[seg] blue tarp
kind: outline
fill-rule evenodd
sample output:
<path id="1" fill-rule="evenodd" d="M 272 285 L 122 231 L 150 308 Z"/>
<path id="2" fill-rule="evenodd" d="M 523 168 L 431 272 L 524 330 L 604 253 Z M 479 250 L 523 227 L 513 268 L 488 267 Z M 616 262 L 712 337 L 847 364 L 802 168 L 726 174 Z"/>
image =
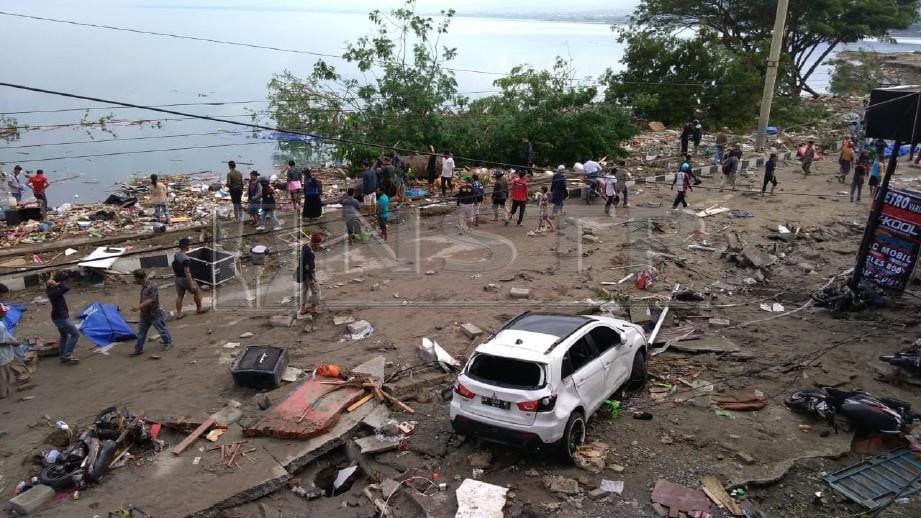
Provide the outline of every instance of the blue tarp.
<path id="1" fill-rule="evenodd" d="M 136 334 L 121 315 L 117 306 L 93 302 L 84 309 L 77 318 L 82 321 L 81 329 L 85 337 L 100 347 L 106 347 L 115 342 L 124 341 L 136 338 Z"/>
<path id="2" fill-rule="evenodd" d="M 899 148 L 898 156 L 905 156 L 909 154 L 911 146 L 906 143 Z M 886 158 L 892 155 L 894 144 L 892 143 L 888 143 L 884 155 Z"/>
<path id="3" fill-rule="evenodd" d="M 15 330 L 22 317 L 22 313 L 28 309 L 24 306 L 16 304 L 6 304 L 8 310 L 2 319 L 7 331 L 12 335 L 15 335 Z"/>

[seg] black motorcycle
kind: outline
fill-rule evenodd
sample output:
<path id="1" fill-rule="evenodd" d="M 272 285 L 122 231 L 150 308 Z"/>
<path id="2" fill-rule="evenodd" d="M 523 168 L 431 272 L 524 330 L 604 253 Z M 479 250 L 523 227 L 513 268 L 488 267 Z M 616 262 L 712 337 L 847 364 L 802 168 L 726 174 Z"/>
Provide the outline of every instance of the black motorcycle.
<path id="1" fill-rule="evenodd" d="M 837 431 L 836 417 L 840 415 L 846 418 L 851 428 L 859 434 L 880 433 L 896 435 L 901 433 L 904 426 L 921 417 L 911 411 L 910 403 L 892 398 L 878 398 L 863 391 L 846 391 L 828 387 L 818 389 L 806 389 L 795 392 L 784 401 L 785 406 L 795 411 L 810 413 L 824 420 Z"/>
<path id="2" fill-rule="evenodd" d="M 894 353 L 893 355 L 886 355 L 878 356 L 880 360 L 903 369 L 913 376 L 921 376 L 921 344 L 916 343 L 904 351 Z"/>
<path id="3" fill-rule="evenodd" d="M 54 462 L 43 469 L 39 476 L 39 482 L 56 490 L 60 490 L 72 487 L 82 488 L 92 483 L 98 482 L 107 470 L 116 452 L 117 446 L 115 440 L 107 439 L 101 441 L 85 431 L 77 440 L 62 451 Z"/>

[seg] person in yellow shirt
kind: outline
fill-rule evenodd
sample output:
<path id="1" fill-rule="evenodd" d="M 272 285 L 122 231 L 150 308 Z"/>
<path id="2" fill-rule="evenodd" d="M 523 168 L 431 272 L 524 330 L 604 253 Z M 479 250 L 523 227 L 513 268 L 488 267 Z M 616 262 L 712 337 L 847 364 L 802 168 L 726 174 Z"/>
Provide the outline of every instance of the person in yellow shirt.
<path id="1" fill-rule="evenodd" d="M 168 190 L 166 184 L 158 180 L 158 175 L 152 173 L 150 177 L 151 184 L 149 189 L 150 195 L 150 202 L 154 207 L 154 216 L 157 222 L 169 224 L 168 199 Z"/>
<path id="2" fill-rule="evenodd" d="M 856 155 L 853 142 L 849 139 L 845 139 L 842 146 L 842 150 L 839 159 L 839 173 L 838 177 L 839 183 L 845 183 L 845 180 L 849 173 L 856 157 Z"/>

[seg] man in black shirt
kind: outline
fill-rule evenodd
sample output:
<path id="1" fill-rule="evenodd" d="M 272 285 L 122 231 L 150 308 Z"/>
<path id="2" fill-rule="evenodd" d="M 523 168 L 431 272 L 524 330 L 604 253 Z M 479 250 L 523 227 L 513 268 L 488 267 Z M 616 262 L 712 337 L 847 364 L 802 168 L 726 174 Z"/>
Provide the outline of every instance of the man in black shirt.
<path id="1" fill-rule="evenodd" d="M 46 294 L 50 301 L 52 307 L 51 318 L 60 333 L 59 350 L 60 362 L 66 364 L 76 364 L 79 360 L 72 355 L 79 338 L 79 333 L 75 325 L 69 318 L 69 310 L 64 295 L 70 290 L 66 282 L 67 276 L 66 272 L 57 272 L 47 281 Z"/>
<path id="2" fill-rule="evenodd" d="M 189 238 L 180 238 L 179 245 L 180 251 L 175 254 L 172 264 L 172 268 L 175 276 L 175 286 L 177 295 L 176 302 L 176 318 L 180 319 L 184 317 L 182 310 L 184 296 L 187 291 L 192 293 L 196 307 L 196 313 L 200 314 L 209 311 L 202 307 L 202 296 L 198 286 L 192 278 L 190 267 L 191 261 L 187 254 L 189 250 L 190 242 Z"/>
<path id="3" fill-rule="evenodd" d="M 301 304 L 300 314 L 317 313 L 320 300 L 320 288 L 316 276 L 315 252 L 322 240 L 321 234 L 312 234 L 309 244 L 302 245 L 301 256 L 299 264 L 295 271 L 295 281 L 301 285 L 300 305 Z"/>

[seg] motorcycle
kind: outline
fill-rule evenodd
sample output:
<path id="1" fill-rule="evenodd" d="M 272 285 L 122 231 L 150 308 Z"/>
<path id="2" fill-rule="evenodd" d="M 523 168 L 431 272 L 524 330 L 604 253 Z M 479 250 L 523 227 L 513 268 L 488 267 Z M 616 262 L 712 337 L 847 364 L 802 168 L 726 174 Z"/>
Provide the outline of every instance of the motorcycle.
<path id="1" fill-rule="evenodd" d="M 98 482 L 107 470 L 116 452 L 117 446 L 115 440 L 107 439 L 102 441 L 85 431 L 76 441 L 63 450 L 54 462 L 43 469 L 38 477 L 40 482 L 56 490 L 60 490 L 72 487 L 83 488 L 92 483 Z"/>
<path id="2" fill-rule="evenodd" d="M 917 376 L 921 376 L 921 343 L 916 343 L 909 348 L 903 351 L 894 353 L 893 355 L 883 355 L 879 356 L 879 360 L 901 368 L 907 371 L 912 375 Z"/>
<path id="3" fill-rule="evenodd" d="M 836 417 L 840 415 L 846 418 L 851 428 L 860 434 L 877 433 L 896 435 L 901 433 L 904 426 L 921 417 L 912 412 L 910 403 L 892 398 L 878 398 L 868 393 L 860 391 L 846 391 L 828 387 L 818 389 L 806 389 L 795 392 L 784 401 L 785 406 L 793 410 L 812 414 L 824 420 L 837 431 Z"/>

